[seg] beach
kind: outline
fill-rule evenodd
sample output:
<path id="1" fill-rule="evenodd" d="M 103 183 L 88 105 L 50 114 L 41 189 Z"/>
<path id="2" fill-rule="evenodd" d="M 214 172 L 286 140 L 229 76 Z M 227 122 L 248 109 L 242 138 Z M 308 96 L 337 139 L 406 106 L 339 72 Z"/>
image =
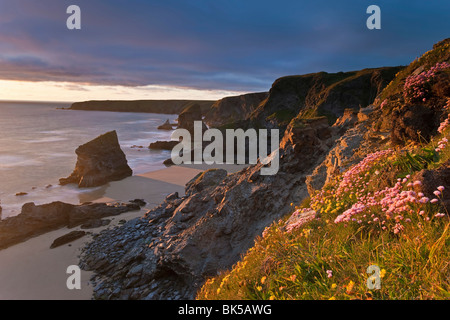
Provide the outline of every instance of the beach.
<path id="1" fill-rule="evenodd" d="M 86 230 L 92 233 L 70 243 L 50 250 L 53 240 L 71 231 L 78 230 L 79 227 L 70 229 L 64 228 L 46 233 L 0 251 L 0 300 L 87 300 L 91 299 L 93 288 L 89 281 L 93 273 L 81 270 L 81 289 L 69 290 L 65 284 L 70 275 L 66 271 L 68 266 L 78 264 L 79 256 L 84 245 L 97 233 L 106 228 L 117 226 L 120 220 L 128 220 L 142 216 L 150 209 L 160 204 L 169 193 L 178 192 L 180 196 L 184 195 L 184 187 L 187 182 L 204 170 L 213 167 L 204 165 L 185 165 L 183 166 L 174 166 L 159 170 L 132 176 L 120 181 L 111 182 L 89 194 L 85 194 L 83 201 L 104 202 L 126 201 L 137 198 L 146 200 L 147 205 L 139 211 L 128 212 L 111 218 L 111 223 L 107 226 Z M 219 167 L 227 169 L 229 173 L 240 170 L 243 166 L 228 166 L 224 165 Z"/>

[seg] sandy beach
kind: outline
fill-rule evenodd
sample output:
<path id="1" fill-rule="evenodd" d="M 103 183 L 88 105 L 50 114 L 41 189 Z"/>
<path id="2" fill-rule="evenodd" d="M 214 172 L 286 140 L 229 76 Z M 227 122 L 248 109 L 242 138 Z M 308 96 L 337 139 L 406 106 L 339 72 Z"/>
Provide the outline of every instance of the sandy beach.
<path id="1" fill-rule="evenodd" d="M 191 179 L 204 170 L 212 167 L 197 165 L 186 165 L 184 166 L 175 166 L 139 175 L 129 177 L 120 181 L 112 182 L 108 184 L 91 194 L 85 194 L 79 202 L 90 201 L 102 202 L 125 201 L 138 198 L 146 201 L 147 205 L 139 211 L 125 213 L 112 218 L 110 225 L 104 227 L 85 230 L 91 233 L 71 243 L 53 249 L 49 248 L 53 240 L 71 231 L 78 230 L 80 227 L 71 229 L 63 228 L 33 238 L 0 251 L 0 299 L 5 300 L 27 299 L 38 300 L 65 300 L 90 299 L 93 291 L 89 281 L 92 273 L 81 271 L 81 290 L 69 290 L 66 285 L 67 278 L 71 275 L 66 273 L 67 267 L 71 265 L 77 265 L 81 249 L 87 241 L 91 239 L 92 235 L 99 232 L 104 228 L 110 228 L 116 225 L 123 219 L 127 220 L 144 215 L 147 210 L 156 206 L 163 201 L 168 194 L 176 192 L 184 196 L 184 185 Z M 230 173 L 238 171 L 244 166 L 220 166 Z"/>

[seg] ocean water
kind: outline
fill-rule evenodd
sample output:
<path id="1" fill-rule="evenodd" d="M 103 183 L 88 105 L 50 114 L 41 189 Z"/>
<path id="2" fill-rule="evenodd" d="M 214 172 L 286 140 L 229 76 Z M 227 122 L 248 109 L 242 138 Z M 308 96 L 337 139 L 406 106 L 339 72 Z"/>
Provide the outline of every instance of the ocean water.
<path id="1" fill-rule="evenodd" d="M 147 148 L 150 143 L 159 140 L 169 140 L 171 131 L 157 130 L 157 126 L 161 124 L 168 118 L 173 123 L 178 115 L 171 115 L 138 113 L 62 110 L 57 108 L 70 106 L 63 104 L 41 103 L 22 103 L 0 102 L 0 204 L 3 209 L 2 218 L 19 214 L 23 204 L 29 202 L 40 204 L 48 203 L 57 200 L 72 203 L 80 203 L 83 194 L 95 191 L 95 188 L 80 189 L 72 185 L 62 186 L 58 185 L 59 178 L 69 176 L 75 167 L 76 159 L 75 149 L 80 145 L 85 143 L 108 131 L 117 130 L 120 145 L 126 155 L 129 165 L 133 170 L 133 175 L 164 168 L 163 161 L 170 157 L 170 151 L 161 151 L 151 150 Z M 19 192 L 27 192 L 25 196 L 15 196 Z M 132 146 L 142 146 L 145 148 L 132 148 Z"/>

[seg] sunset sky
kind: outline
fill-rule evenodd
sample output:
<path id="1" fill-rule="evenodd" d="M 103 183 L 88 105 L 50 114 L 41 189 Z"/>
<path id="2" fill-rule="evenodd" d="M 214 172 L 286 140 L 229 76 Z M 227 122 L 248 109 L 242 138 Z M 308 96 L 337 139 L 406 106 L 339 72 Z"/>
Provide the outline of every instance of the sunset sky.
<path id="1" fill-rule="evenodd" d="M 263 0 L 111 0 L 105 1 L 70 0 L 0 0 L 0 100 L 78 101 L 96 99 L 218 99 L 225 96 L 248 92 L 267 91 L 275 79 L 282 76 L 322 71 L 333 72 L 354 70 L 370 67 L 405 65 L 430 49 L 434 43 L 450 36 L 450 0 L 418 1 L 389 0 L 372 1 L 350 0 L 343 1 Z M 381 7 L 382 30 L 367 30 L 367 6 L 375 4 Z M 81 30 L 67 30 L 67 6 L 77 4 L 81 9 Z"/>

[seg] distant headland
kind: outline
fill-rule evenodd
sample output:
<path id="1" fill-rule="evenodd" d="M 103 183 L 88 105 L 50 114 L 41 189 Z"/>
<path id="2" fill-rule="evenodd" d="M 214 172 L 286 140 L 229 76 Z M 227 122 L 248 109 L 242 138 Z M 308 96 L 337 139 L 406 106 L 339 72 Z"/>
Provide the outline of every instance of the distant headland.
<path id="1" fill-rule="evenodd" d="M 154 113 L 163 114 L 178 114 L 187 107 L 194 104 L 198 104 L 201 108 L 202 112 L 206 112 L 217 101 L 203 100 L 136 100 L 132 101 L 118 100 L 90 100 L 92 101 L 76 102 L 71 105 L 70 109 L 75 110 L 98 111 L 130 112 Z"/>

